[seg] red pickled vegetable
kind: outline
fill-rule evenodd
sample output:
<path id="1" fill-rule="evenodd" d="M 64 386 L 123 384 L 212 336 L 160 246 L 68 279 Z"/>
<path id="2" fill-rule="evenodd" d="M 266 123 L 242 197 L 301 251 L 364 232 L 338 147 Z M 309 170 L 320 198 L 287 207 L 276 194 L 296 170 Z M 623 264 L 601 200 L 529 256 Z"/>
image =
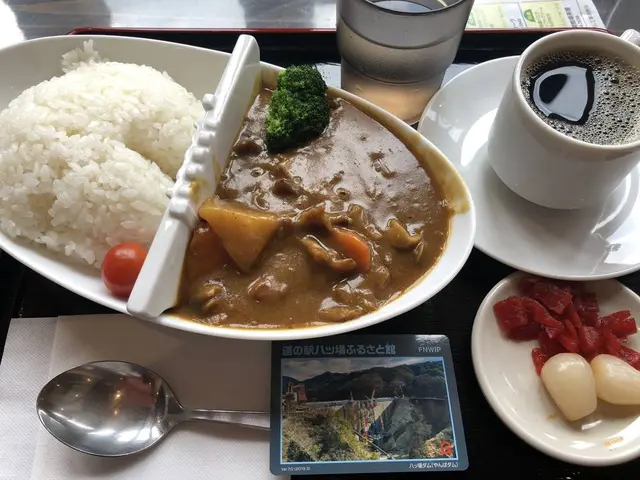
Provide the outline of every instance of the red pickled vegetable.
<path id="1" fill-rule="evenodd" d="M 564 319 L 563 322 L 565 328 L 565 332 L 562 334 L 572 339 L 577 340 L 578 340 L 578 337 L 577 330 L 573 324 L 568 319 Z"/>
<path id="2" fill-rule="evenodd" d="M 559 321 L 551 316 L 544 306 L 540 303 L 532 298 L 524 297 L 522 300 L 522 304 L 530 320 L 555 330 L 564 330 L 563 324 Z"/>
<path id="3" fill-rule="evenodd" d="M 538 341 L 543 352 L 547 354 L 550 357 L 560 353 L 566 352 L 566 349 L 557 341 L 553 339 L 549 338 L 546 332 L 541 332 L 538 337 Z"/>
<path id="4" fill-rule="evenodd" d="M 638 333 L 637 322 L 629 310 L 623 310 L 600 317 L 598 303 L 595 294 L 585 291 L 582 283 L 553 281 L 529 275 L 522 277 L 518 286 L 521 296 L 513 296 L 494 304 L 494 312 L 500 329 L 507 338 L 517 341 L 537 340 L 538 346 L 531 351 L 532 359 L 538 375 L 547 360 L 558 353 L 568 352 L 580 354 L 589 361 L 599 354 L 606 353 L 617 356 L 640 371 L 640 352 L 626 346 L 629 336 Z"/>
<path id="5" fill-rule="evenodd" d="M 604 351 L 603 338 L 597 329 L 593 327 L 584 325 L 577 330 L 579 342 L 580 350 L 586 358 L 590 358 Z"/>
<path id="6" fill-rule="evenodd" d="M 625 361 L 638 370 L 640 370 L 640 353 L 628 347 L 621 345 L 617 355 L 620 358 Z"/>
<path id="7" fill-rule="evenodd" d="M 553 283 L 548 281 L 537 281 L 531 288 L 530 297 L 539 302 L 551 311 L 558 314 L 563 313 L 567 306 L 572 302 L 573 296 L 568 289 L 564 289 Z"/>
<path id="8" fill-rule="evenodd" d="M 612 355 L 617 355 L 620 350 L 622 346 L 619 341 L 618 338 L 613 335 L 608 329 L 603 329 L 599 331 L 603 337 L 605 350 L 607 354 L 608 353 Z"/>
<path id="9" fill-rule="evenodd" d="M 577 312 L 573 303 L 570 303 L 567 307 L 564 313 L 565 318 L 567 318 L 576 329 L 582 326 L 582 322 Z"/>
<path id="10" fill-rule="evenodd" d="M 580 318 L 586 325 L 595 326 L 598 320 L 599 314 L 599 308 L 595 294 L 588 292 L 583 292 L 581 295 L 574 297 L 573 303 Z"/>
<path id="11" fill-rule="evenodd" d="M 534 348 L 531 353 L 533 362 L 536 370 L 537 374 L 540 375 L 542 368 L 546 362 L 550 357 L 539 348 Z"/>
<path id="12" fill-rule="evenodd" d="M 565 319 L 564 321 L 565 331 L 557 337 L 557 341 L 569 352 L 573 353 L 577 353 L 580 351 L 577 331 L 570 321 Z"/>
<path id="13" fill-rule="evenodd" d="M 635 318 L 631 317 L 631 313 L 628 309 L 610 314 L 599 319 L 599 323 L 604 327 L 608 328 L 611 332 L 613 334 L 618 337 L 625 337 L 637 333 L 637 326 Z"/>
<path id="14" fill-rule="evenodd" d="M 524 341 L 533 340 L 537 339 L 542 327 L 537 323 L 529 323 L 529 324 L 509 330 L 506 334 L 510 339 L 518 341 Z"/>
<path id="15" fill-rule="evenodd" d="M 499 328 L 505 333 L 506 333 L 513 329 L 527 325 L 529 322 L 521 297 L 513 296 L 498 302 L 493 307 L 494 313 L 498 321 Z"/>
<path id="16" fill-rule="evenodd" d="M 557 339 L 559 335 L 561 335 L 564 331 L 564 327 L 561 323 L 561 328 L 556 328 L 544 327 L 544 329 L 549 339 Z"/>

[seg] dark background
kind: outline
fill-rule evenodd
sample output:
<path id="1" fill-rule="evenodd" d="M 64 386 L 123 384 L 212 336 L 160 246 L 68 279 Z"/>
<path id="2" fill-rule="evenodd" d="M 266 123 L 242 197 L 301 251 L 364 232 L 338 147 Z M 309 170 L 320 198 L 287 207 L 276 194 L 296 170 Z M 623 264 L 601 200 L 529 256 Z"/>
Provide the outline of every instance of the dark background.
<path id="1" fill-rule="evenodd" d="M 19 33 L 26 38 L 63 34 L 76 28 L 85 26 L 104 27 L 199 28 L 335 28 L 335 0 L 90 0 L 4 0 L 0 2 L 0 44 Z M 617 33 L 629 28 L 640 28 L 640 2 L 636 0 L 593 0 L 607 28 Z"/>
<path id="2" fill-rule="evenodd" d="M 495 284 L 513 270 L 474 250 L 469 260 L 458 276 L 436 297 L 404 315 L 368 329 L 364 333 L 383 334 L 402 333 L 421 334 L 430 333 L 447 335 L 450 339 L 470 463 L 470 468 L 466 472 L 433 473 L 439 479 L 476 479 L 499 476 L 521 480 L 536 479 L 556 480 L 627 479 L 636 478 L 640 468 L 640 460 L 621 466 L 603 469 L 578 467 L 566 464 L 541 454 L 522 441 L 503 425 L 486 402 L 477 383 L 471 361 L 471 328 L 476 311 L 484 297 Z M 108 312 L 105 308 L 78 297 L 29 270 L 4 253 L 0 253 L 0 343 L 4 343 L 10 317 L 33 317 Z M 255 34 L 261 47 L 263 60 L 284 65 L 294 62 L 339 62 L 333 33 L 324 33 Z M 522 32 L 507 34 L 465 34 L 456 62 L 475 63 L 500 56 L 518 54 L 543 33 Z M 153 37 L 227 50 L 231 49 L 239 33 L 211 34 L 193 33 L 167 33 Z M 640 292 L 640 273 L 619 279 L 634 291 Z M 383 475 L 388 479 L 403 478 L 409 474 Z M 362 478 L 373 478 L 368 474 Z"/>

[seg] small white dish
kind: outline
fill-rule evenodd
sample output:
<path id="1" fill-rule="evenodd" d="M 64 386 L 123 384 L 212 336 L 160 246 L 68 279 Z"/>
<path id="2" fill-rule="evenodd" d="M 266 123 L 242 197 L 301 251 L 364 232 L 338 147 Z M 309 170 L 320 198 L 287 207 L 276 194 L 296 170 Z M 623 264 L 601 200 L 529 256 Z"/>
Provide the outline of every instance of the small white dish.
<path id="1" fill-rule="evenodd" d="M 435 94 L 426 108 L 417 129 L 441 150 L 457 168 L 471 191 L 477 210 L 478 224 L 475 247 L 499 261 L 516 269 L 550 278 L 573 280 L 593 280 L 617 277 L 640 270 L 640 190 L 640 167 L 635 169 L 605 203 L 588 209 L 569 211 L 553 210 L 538 206 L 519 197 L 501 182 L 489 164 L 486 149 L 488 134 L 498 106 L 519 57 L 505 57 L 480 64 L 458 75 Z"/>
<path id="2" fill-rule="evenodd" d="M 517 284 L 522 272 L 515 272 L 499 282 L 485 297 L 475 317 L 472 333 L 472 357 L 475 373 L 485 397 L 499 418 L 517 435 L 533 447 L 550 456 L 569 463 L 587 466 L 607 466 L 627 462 L 640 456 L 640 408 L 605 406 L 601 403 L 594 414 L 578 422 L 570 423 L 564 420 L 546 391 L 535 371 L 531 356 L 531 350 L 539 345 L 537 341 L 517 342 L 502 336 L 492 309 L 495 303 L 517 293 Z M 616 280 L 589 282 L 587 289 L 597 295 L 602 315 L 625 309 L 629 309 L 636 319 L 640 318 L 640 297 Z M 640 348 L 640 333 L 630 337 L 628 346 L 635 349 Z"/>

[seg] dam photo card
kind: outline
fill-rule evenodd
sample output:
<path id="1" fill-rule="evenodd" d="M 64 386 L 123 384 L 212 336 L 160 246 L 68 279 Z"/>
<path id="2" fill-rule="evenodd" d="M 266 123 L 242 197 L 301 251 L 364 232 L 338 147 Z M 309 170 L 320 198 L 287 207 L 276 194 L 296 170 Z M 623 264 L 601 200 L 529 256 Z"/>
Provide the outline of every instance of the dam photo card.
<path id="1" fill-rule="evenodd" d="M 274 475 L 340 474 L 445 471 L 466 470 L 469 466 L 449 340 L 443 335 L 357 335 L 351 334 L 326 338 L 272 343 L 271 423 L 270 464 Z"/>

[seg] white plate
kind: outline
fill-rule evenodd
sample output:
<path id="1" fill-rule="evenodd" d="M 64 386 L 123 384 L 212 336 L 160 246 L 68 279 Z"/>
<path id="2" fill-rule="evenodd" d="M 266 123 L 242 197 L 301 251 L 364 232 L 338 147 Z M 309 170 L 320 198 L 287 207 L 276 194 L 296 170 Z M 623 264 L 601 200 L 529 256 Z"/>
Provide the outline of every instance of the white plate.
<path id="1" fill-rule="evenodd" d="M 166 314 L 149 320 L 161 325 L 201 334 L 252 340 L 287 340 L 328 336 L 360 329 L 392 318 L 418 306 L 436 294 L 454 278 L 466 261 L 472 249 L 475 232 L 475 209 L 468 190 L 453 165 L 430 143 L 404 122 L 368 102 L 341 90 L 334 89 L 334 93 L 360 108 L 413 145 L 417 151 L 428 152 L 425 157 L 434 176 L 442 183 L 446 182 L 459 193 L 459 205 L 469 206 L 466 210 L 454 215 L 446 248 L 436 265 L 409 290 L 380 309 L 352 321 L 311 328 L 276 329 L 242 329 L 211 326 Z M 0 64 L 6 67 L 0 77 L 0 110 L 23 90 L 60 73 L 61 55 L 82 46 L 83 42 L 93 40 L 94 48 L 102 55 L 113 61 L 145 64 L 166 72 L 198 98 L 215 91 L 230 54 L 190 46 L 152 40 L 110 36 L 62 36 L 37 39 L 0 49 Z M 0 233 L 0 248 L 36 272 L 81 296 L 122 313 L 127 313 L 126 303 L 112 296 L 104 286 L 97 269 L 82 267 L 65 262 L 63 257 L 48 252 L 44 247 L 13 239 Z M 262 79 L 273 85 L 280 68 L 262 62 Z M 176 264 L 172 267 L 180 269 L 182 265 Z"/>
<path id="2" fill-rule="evenodd" d="M 538 341 L 516 342 L 502 336 L 492 309 L 495 303 L 517 293 L 517 281 L 523 273 L 517 272 L 505 278 L 492 289 L 481 304 L 475 319 L 472 332 L 472 356 L 475 372 L 484 395 L 500 419 L 518 436 L 535 448 L 552 457 L 571 463 L 588 466 L 601 466 L 619 464 L 640 456 L 640 408 L 627 407 L 606 409 L 601 405 L 593 415 L 573 424 L 565 421 L 546 392 L 534 368 L 531 357 L 531 349 L 538 346 Z M 615 279 L 588 283 L 588 290 L 597 294 L 602 316 L 624 308 L 630 310 L 636 319 L 640 318 L 640 298 Z M 640 348 L 640 333 L 629 338 L 629 347 L 636 349 Z"/>
<path id="3" fill-rule="evenodd" d="M 82 46 L 83 42 L 93 39 L 96 50 L 103 56 L 115 61 L 148 64 L 161 71 L 167 71 L 173 79 L 199 98 L 214 91 L 225 68 L 229 54 L 145 39 L 136 39 L 101 36 L 62 36 L 53 38 L 44 38 L 25 42 L 0 50 L 0 65 L 13 65 L 12 74 L 0 76 L 0 109 L 4 108 L 10 101 L 27 88 L 61 73 L 60 67 L 63 54 Z M 100 277 L 100 272 L 93 268 L 66 263 L 64 258 L 45 249 L 18 239 L 12 239 L 0 232 L 0 248 L 33 270 L 77 294 L 121 313 L 127 313 L 126 302 L 112 296 L 105 287 Z"/>
<path id="4" fill-rule="evenodd" d="M 592 280 L 616 277 L 640 270 L 640 205 L 639 170 L 635 169 L 603 205 L 580 211 L 562 211 L 543 208 L 528 202 L 509 190 L 494 173 L 486 158 L 486 141 L 494 116 L 518 57 L 506 57 L 481 64 L 461 73 L 436 93 L 427 107 L 417 129 L 438 147 L 458 169 L 470 189 L 477 209 L 478 223 L 475 246 L 486 254 L 511 267 L 550 278 L 573 280 Z"/>

